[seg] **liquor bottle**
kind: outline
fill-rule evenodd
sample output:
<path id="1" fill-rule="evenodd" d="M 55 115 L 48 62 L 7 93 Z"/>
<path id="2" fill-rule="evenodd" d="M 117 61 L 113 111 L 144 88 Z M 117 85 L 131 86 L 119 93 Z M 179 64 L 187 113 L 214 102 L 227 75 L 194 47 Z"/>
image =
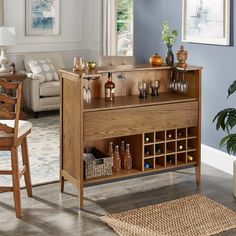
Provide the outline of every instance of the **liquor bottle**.
<path id="1" fill-rule="evenodd" d="M 105 100 L 109 101 L 113 101 L 115 96 L 115 85 L 112 81 L 112 73 L 109 72 L 108 75 L 108 80 L 105 84 Z"/>
<path id="2" fill-rule="evenodd" d="M 121 169 L 121 160 L 119 152 L 119 146 L 117 146 L 119 145 L 115 146 L 115 152 L 113 160 L 113 164 L 112 171 L 115 172 L 119 172 Z"/>
<path id="3" fill-rule="evenodd" d="M 124 164 L 125 150 L 125 141 L 121 141 L 120 155 L 121 159 L 121 167 L 124 168 Z"/>
<path id="4" fill-rule="evenodd" d="M 129 170 L 132 169 L 132 157 L 130 151 L 130 144 L 126 144 L 126 150 L 124 158 L 124 168 L 125 170 Z"/>
<path id="5" fill-rule="evenodd" d="M 188 155 L 187 156 L 187 160 L 189 161 L 193 161 L 194 158 L 192 156 Z"/>

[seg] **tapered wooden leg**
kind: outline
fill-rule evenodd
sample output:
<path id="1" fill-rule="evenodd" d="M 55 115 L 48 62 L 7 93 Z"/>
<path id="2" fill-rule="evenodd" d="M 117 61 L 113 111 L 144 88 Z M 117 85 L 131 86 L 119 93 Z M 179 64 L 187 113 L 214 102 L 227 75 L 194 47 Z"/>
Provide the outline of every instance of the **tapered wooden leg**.
<path id="1" fill-rule="evenodd" d="M 65 180 L 63 176 L 61 175 L 60 179 L 61 191 L 62 192 L 64 192 L 64 184 Z"/>
<path id="2" fill-rule="evenodd" d="M 26 169 L 24 176 L 27 192 L 28 196 L 31 197 L 32 197 L 32 187 L 30 173 L 30 168 L 28 155 L 27 138 L 25 138 L 22 143 L 21 145 L 22 155 L 23 165 L 25 165 Z"/>
<path id="3" fill-rule="evenodd" d="M 79 205 L 79 209 L 83 209 L 83 187 L 80 182 L 78 185 L 78 197 Z"/>
<path id="4" fill-rule="evenodd" d="M 199 165 L 195 167 L 195 172 L 196 182 L 197 186 L 200 186 L 201 182 L 201 166 Z"/>
<path id="5" fill-rule="evenodd" d="M 13 194 L 15 206 L 16 217 L 19 218 L 21 217 L 21 205 L 20 190 L 19 173 L 18 161 L 18 157 L 17 148 L 15 147 L 11 147 L 11 160 L 13 175 L 12 173 L 13 189 Z"/>

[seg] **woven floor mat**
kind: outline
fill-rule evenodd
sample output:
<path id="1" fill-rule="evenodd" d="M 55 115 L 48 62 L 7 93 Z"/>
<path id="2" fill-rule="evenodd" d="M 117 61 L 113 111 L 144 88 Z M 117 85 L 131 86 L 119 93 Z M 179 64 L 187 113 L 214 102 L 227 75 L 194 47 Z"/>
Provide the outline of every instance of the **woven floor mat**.
<path id="1" fill-rule="evenodd" d="M 115 232 L 122 236 L 207 236 L 212 235 L 231 229 L 236 228 L 236 212 L 235 212 L 212 200 L 200 194 L 196 194 L 191 196 L 155 205 L 127 211 L 120 213 L 107 215 L 99 218 L 104 222 L 114 229 Z"/>

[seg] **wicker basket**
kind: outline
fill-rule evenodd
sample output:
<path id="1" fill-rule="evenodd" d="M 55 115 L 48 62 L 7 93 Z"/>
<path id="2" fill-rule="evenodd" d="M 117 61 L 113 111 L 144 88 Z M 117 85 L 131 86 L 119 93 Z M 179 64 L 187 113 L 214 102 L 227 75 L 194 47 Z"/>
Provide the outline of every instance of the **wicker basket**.
<path id="1" fill-rule="evenodd" d="M 85 161 L 84 159 L 84 177 L 86 180 L 95 178 L 99 177 L 108 176 L 112 175 L 112 166 L 113 162 L 112 157 L 105 157 L 107 155 L 103 154 L 104 157 L 93 160 Z M 94 154 L 95 157 L 99 157 L 101 156 L 101 152 L 98 150 L 94 148 L 90 152 Z M 99 155 L 95 155 L 98 154 L 99 152 Z"/>

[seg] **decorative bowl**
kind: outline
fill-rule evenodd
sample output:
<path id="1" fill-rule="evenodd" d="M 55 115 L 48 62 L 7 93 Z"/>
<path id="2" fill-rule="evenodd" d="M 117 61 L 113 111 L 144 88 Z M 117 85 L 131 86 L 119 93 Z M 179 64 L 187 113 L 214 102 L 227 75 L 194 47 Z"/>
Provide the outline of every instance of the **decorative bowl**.
<path id="1" fill-rule="evenodd" d="M 90 61 L 91 62 L 87 62 L 87 66 L 89 70 L 94 70 L 96 68 L 97 64 L 96 62 Z"/>

